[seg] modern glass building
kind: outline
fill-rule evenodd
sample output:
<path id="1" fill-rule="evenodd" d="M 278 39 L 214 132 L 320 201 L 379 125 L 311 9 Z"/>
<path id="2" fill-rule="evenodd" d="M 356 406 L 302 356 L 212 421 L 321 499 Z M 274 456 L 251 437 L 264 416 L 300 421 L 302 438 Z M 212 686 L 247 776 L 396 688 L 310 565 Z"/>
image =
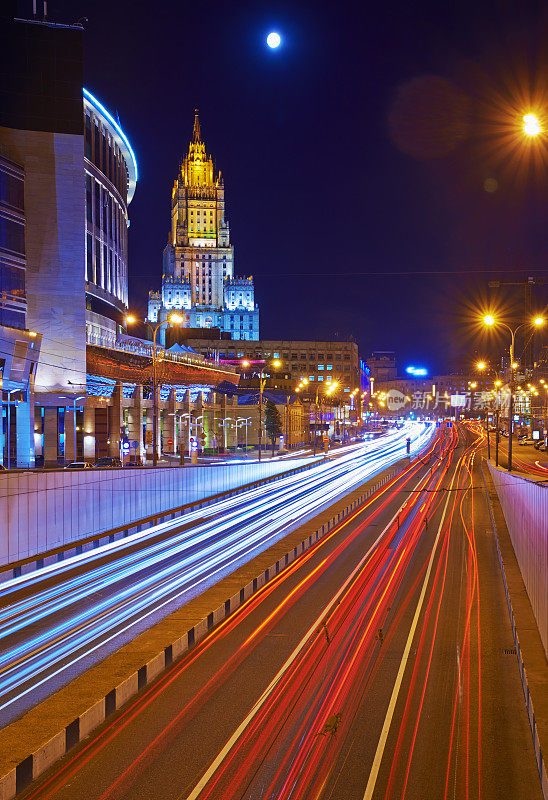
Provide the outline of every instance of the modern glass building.
<path id="1" fill-rule="evenodd" d="M 85 241 L 86 321 L 87 342 L 99 344 L 114 341 L 128 304 L 128 248 L 127 244 L 128 216 L 128 206 L 133 197 L 138 177 L 137 164 L 132 148 L 120 125 L 103 105 L 88 90 L 84 88 L 84 153 L 86 220 Z"/>
<path id="2" fill-rule="evenodd" d="M 26 267 L 25 244 L 24 179 L 24 168 L 11 160 L 0 151 L 0 324 L 21 328 L 25 328 L 26 316 L 25 271 Z"/>

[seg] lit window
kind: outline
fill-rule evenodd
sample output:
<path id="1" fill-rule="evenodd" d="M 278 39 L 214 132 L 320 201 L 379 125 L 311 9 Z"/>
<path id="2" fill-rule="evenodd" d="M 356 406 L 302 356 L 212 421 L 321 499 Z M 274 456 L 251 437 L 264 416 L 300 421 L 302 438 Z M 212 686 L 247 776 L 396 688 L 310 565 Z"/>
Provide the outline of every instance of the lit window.
<path id="1" fill-rule="evenodd" d="M 320 371 L 324 370 L 324 365 L 322 364 L 318 364 L 317 367 L 318 370 Z"/>
<path id="2" fill-rule="evenodd" d="M 315 380 L 315 376 L 311 375 L 310 377 L 309 375 L 309 381 L 313 381 Z"/>
<path id="3" fill-rule="evenodd" d="M 323 376 L 318 376 L 318 381 L 322 381 L 324 380 Z"/>
<path id="4" fill-rule="evenodd" d="M 326 370 L 330 371 L 331 369 L 332 371 L 332 365 L 327 365 L 326 368 Z"/>

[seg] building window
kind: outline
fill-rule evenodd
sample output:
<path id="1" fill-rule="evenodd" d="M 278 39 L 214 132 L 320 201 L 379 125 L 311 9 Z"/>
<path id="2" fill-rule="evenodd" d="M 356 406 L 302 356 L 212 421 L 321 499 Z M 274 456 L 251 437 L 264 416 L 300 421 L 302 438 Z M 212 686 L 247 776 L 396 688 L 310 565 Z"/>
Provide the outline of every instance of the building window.
<path id="1" fill-rule="evenodd" d="M 4 203 L 20 210 L 24 210 L 24 184 L 23 179 L 9 174 L 0 169 L 0 200 Z"/>
<path id="2" fill-rule="evenodd" d="M 91 234 L 87 232 L 86 239 L 86 273 L 85 277 L 86 281 L 94 281 L 93 270 L 93 240 Z"/>
<path id="3" fill-rule="evenodd" d="M 25 249 L 24 224 L 20 222 L 0 216 L 0 243 L 7 249 L 20 254 L 25 254 Z"/>

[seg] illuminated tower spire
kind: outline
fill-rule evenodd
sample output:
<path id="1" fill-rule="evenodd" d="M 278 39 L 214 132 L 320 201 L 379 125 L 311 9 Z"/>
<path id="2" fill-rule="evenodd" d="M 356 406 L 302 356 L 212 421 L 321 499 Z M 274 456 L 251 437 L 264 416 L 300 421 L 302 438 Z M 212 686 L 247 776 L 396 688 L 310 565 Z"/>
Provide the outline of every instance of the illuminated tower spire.
<path id="1" fill-rule="evenodd" d="M 198 109 L 195 109 L 195 115 L 193 133 L 193 142 L 196 143 L 201 142 L 201 135 Z"/>
<path id="2" fill-rule="evenodd" d="M 164 321 L 172 310 L 185 310 L 185 325 L 191 328 L 218 328 L 233 339 L 257 340 L 259 336 L 259 308 L 255 305 L 253 279 L 234 277 L 234 250 L 230 240 L 230 227 L 225 215 L 225 189 L 221 174 L 215 167 L 202 139 L 198 108 L 195 110 L 193 132 L 173 186 L 171 208 L 171 225 L 169 239 L 164 251 L 162 287 L 161 294 L 152 292 L 149 301 L 149 320 L 156 322 Z"/>

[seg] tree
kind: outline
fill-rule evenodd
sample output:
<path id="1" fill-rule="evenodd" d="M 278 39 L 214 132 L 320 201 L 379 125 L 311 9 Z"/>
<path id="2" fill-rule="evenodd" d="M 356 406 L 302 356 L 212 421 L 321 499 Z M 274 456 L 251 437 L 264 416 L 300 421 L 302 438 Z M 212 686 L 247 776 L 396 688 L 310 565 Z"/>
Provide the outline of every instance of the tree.
<path id="1" fill-rule="evenodd" d="M 265 428 L 268 436 L 271 440 L 272 446 L 272 455 L 274 455 L 275 442 L 277 437 L 283 432 L 283 425 L 281 416 L 276 406 L 273 401 L 267 400 L 265 407 Z"/>

